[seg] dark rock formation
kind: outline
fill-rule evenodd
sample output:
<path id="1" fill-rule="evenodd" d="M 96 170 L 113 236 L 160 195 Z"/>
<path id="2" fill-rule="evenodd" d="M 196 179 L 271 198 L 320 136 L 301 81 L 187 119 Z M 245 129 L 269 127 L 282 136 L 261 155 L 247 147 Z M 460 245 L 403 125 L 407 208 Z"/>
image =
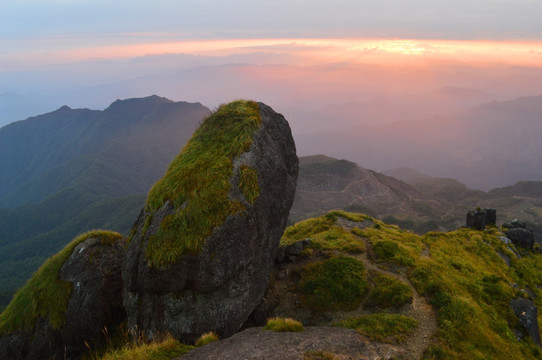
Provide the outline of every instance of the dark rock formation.
<path id="1" fill-rule="evenodd" d="M 534 232 L 532 228 L 527 227 L 527 224 L 516 219 L 510 223 L 506 223 L 502 225 L 509 230 L 504 231 L 506 235 L 516 246 L 520 246 L 529 250 L 533 250 L 534 242 Z"/>
<path id="2" fill-rule="evenodd" d="M 534 304 L 532 300 L 521 298 L 516 299 L 512 299 L 510 305 L 518 319 L 520 323 L 524 329 L 528 334 L 534 343 L 540 347 L 542 347 L 539 330 L 537 318 L 537 308 Z"/>
<path id="3" fill-rule="evenodd" d="M 532 250 L 534 245 L 534 234 L 531 229 L 517 228 L 512 228 L 505 231 L 506 236 L 516 245 L 527 249 Z"/>
<path id="4" fill-rule="evenodd" d="M 60 268 L 59 276 L 60 280 L 68 282 L 71 292 L 65 312 L 65 323 L 59 328 L 54 327 L 47 318 L 41 317 L 35 321 L 34 326 L 29 330 L 19 330 L 9 333 L 0 340 L 0 359 L 75 359 L 88 349 L 86 343 L 93 348 L 105 340 L 104 329 L 112 329 L 126 317 L 122 305 L 122 287 L 121 266 L 124 253 L 125 239 L 117 237 L 105 240 L 100 236 L 91 236 L 75 246 L 69 257 Z M 45 299 L 51 302 L 57 302 L 61 299 Z M 28 308 L 21 311 L 30 311 Z"/>
<path id="5" fill-rule="evenodd" d="M 285 227 L 294 195 L 298 170 L 298 161 L 289 125 L 282 115 L 276 113 L 266 105 L 259 103 L 257 107 L 262 122 L 252 134 L 252 141 L 249 149 L 231 160 L 233 164 L 228 196 L 231 201 L 237 201 L 243 205 L 245 210 L 227 216 L 221 225 L 214 227 L 210 235 L 204 238 L 200 249 L 181 256 L 165 266 L 155 266 L 148 259 L 149 248 L 159 232 L 167 230 L 172 218 L 184 210 L 190 200 L 184 200 L 180 206 L 168 200 L 157 210 L 143 209 L 134 226 L 134 233 L 126 254 L 123 267 L 124 304 L 127 312 L 129 328 L 140 332 L 149 340 L 166 332 L 185 342 L 193 341 L 203 333 L 214 330 L 223 338 L 233 335 L 243 324 L 259 302 L 264 294 L 279 242 Z M 242 166 L 253 168 L 257 174 L 258 196 L 251 202 L 239 191 Z M 171 236 L 181 239 L 184 233 L 192 231 L 188 222 Z M 213 170 L 209 168 L 209 176 L 213 176 Z M 200 128 L 206 127 L 206 119 Z M 186 148 L 180 157 L 186 156 Z M 237 121 L 227 118 L 222 121 Z"/>
<path id="6" fill-rule="evenodd" d="M 478 230 L 484 230 L 486 226 L 490 225 L 495 226 L 496 222 L 496 209 L 484 208 L 486 209 L 479 209 L 473 210 L 468 212 L 466 218 L 466 226 L 469 228 L 474 228 Z"/>

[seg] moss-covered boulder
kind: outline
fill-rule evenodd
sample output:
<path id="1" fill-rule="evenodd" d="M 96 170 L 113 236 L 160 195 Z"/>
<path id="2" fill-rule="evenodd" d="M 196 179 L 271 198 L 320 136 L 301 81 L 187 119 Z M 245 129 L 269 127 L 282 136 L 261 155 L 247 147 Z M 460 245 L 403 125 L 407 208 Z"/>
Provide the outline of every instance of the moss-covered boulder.
<path id="1" fill-rule="evenodd" d="M 57 254 L 46 261 L 34 275 L 15 295 L 12 301 L 0 316 L 0 359 L 68 359 L 77 358 L 90 347 L 94 348 L 105 339 L 104 329 L 111 329 L 126 317 L 122 305 L 122 288 L 121 265 L 124 252 L 125 240 L 120 234 L 106 231 L 93 231 L 78 237 Z"/>
<path id="2" fill-rule="evenodd" d="M 263 296 L 280 239 L 286 224 L 295 191 L 298 168 L 295 146 L 287 120 L 264 104 L 247 101 L 237 101 L 223 106 L 203 122 L 177 158 L 173 160 L 164 178 L 155 184 L 134 226 L 123 265 L 124 303 L 127 312 L 129 329 L 143 333 L 149 339 L 169 333 L 184 341 L 193 341 L 202 334 L 211 331 L 217 332 L 221 338 L 229 336 L 239 329 Z"/>

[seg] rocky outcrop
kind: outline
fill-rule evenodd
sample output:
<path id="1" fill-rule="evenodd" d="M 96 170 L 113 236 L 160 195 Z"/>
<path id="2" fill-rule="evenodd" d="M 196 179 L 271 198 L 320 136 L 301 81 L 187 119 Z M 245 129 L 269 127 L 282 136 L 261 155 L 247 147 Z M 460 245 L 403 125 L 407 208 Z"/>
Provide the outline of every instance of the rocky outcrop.
<path id="1" fill-rule="evenodd" d="M 129 328 L 141 332 L 148 340 L 167 332 L 188 343 L 207 331 L 216 331 L 222 338 L 233 335 L 242 325 L 259 302 L 264 294 L 281 235 L 284 230 L 294 195 L 298 170 L 298 161 L 289 126 L 284 117 L 262 103 L 239 101 L 221 107 L 215 114 L 205 120 L 179 156 L 172 164 L 166 175 L 151 191 L 146 205 L 135 224 L 123 265 L 124 299 Z M 217 181 L 225 183 L 227 193 L 223 202 L 228 206 L 225 214 L 216 204 L 221 198 L 221 194 L 212 195 L 207 203 L 197 196 L 212 187 L 218 187 Z M 236 133 L 230 134 L 236 138 L 223 145 L 224 134 L 233 132 L 246 132 L 249 137 L 242 142 L 249 145 L 237 153 L 226 153 L 238 140 Z M 223 159 L 221 163 L 194 165 L 188 161 L 207 158 Z M 217 179 L 216 168 L 224 167 L 230 171 L 224 181 Z M 199 221 L 203 218 L 215 222 L 208 232 L 204 231 L 206 224 L 200 226 Z M 190 165 L 205 173 L 200 177 L 190 170 Z M 238 125 L 250 118 L 258 118 L 257 122 Z"/>
<path id="2" fill-rule="evenodd" d="M 479 209 L 478 209 L 467 212 L 466 223 L 466 227 L 470 228 L 474 228 L 478 230 L 484 230 L 487 225 L 496 226 L 496 209 L 484 208 L 486 209 Z"/>
<path id="3" fill-rule="evenodd" d="M 279 360 L 302 359 L 357 359 L 361 360 L 378 359 L 410 359 L 409 354 L 400 346 L 371 341 L 359 334 L 354 330 L 336 327 L 309 327 L 301 332 L 284 332 L 264 331 L 260 328 L 250 328 L 243 331 L 230 338 L 195 349 L 187 354 L 180 357 L 184 360 L 205 360 L 210 359 L 233 360 L 243 359 L 248 360 L 270 359 Z"/>
<path id="4" fill-rule="evenodd" d="M 520 323 L 531 339 L 533 343 L 542 348 L 539 330 L 537 318 L 537 308 L 534 304 L 532 300 L 521 298 L 517 299 L 512 299 L 510 305 L 518 319 Z"/>
<path id="5" fill-rule="evenodd" d="M 42 267 L 35 276 L 31 279 L 14 299 L 3 314 L 2 326 L 14 328 L 0 339 L 0 359 L 76 359 L 90 346 L 94 348 L 105 340 L 104 330 L 113 328 L 120 323 L 125 316 L 122 305 L 121 265 L 124 252 L 125 239 L 116 233 L 94 232 L 76 240 Z M 8 317 L 20 319 L 26 317 L 27 321 L 17 328 L 11 325 Z M 55 283 L 47 283 L 51 278 L 43 277 L 43 273 L 57 272 Z M 34 308 L 20 308 L 27 301 L 34 301 Z M 59 314 L 64 318 L 62 322 L 51 319 Z M 42 313 L 46 312 L 45 316 L 35 316 L 33 312 Z M 69 256 L 66 260 L 60 259 L 65 254 Z M 31 328 L 25 328 L 24 324 L 31 324 Z M 54 286 L 59 291 L 50 291 Z M 66 295 L 67 303 L 62 300 Z M 48 290 L 35 287 L 42 286 Z"/>
<path id="6" fill-rule="evenodd" d="M 506 236 L 516 245 L 527 249 L 532 250 L 534 245 L 534 234 L 533 229 L 529 228 L 526 224 L 516 219 L 510 223 L 506 223 L 502 226 L 508 229 L 505 232 Z"/>

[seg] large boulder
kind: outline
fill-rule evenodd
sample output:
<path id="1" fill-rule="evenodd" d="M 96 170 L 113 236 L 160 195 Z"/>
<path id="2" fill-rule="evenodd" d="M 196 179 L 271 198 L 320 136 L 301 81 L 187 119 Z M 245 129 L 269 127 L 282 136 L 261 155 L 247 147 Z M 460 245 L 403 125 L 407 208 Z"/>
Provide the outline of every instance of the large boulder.
<path id="1" fill-rule="evenodd" d="M 184 341 L 193 341 L 204 332 L 215 331 L 222 337 L 231 336 L 239 329 L 260 301 L 265 291 L 277 248 L 293 201 L 298 171 L 298 159 L 288 123 L 283 117 L 264 104 L 247 101 L 238 101 L 222 106 L 204 121 L 180 154 L 171 164 L 164 178 L 151 189 L 145 206 L 135 224 L 123 264 L 124 300 L 129 328 L 150 339 L 169 333 Z"/>
<path id="2" fill-rule="evenodd" d="M 77 238 L 56 255 L 47 261 L 14 297 L 12 301 L 0 316 L 0 359 L 76 359 L 90 347 L 95 348 L 105 341 L 104 329 L 112 329 L 126 317 L 122 305 L 122 287 L 121 266 L 124 253 L 125 239 L 118 233 L 99 231 L 93 231 Z"/>

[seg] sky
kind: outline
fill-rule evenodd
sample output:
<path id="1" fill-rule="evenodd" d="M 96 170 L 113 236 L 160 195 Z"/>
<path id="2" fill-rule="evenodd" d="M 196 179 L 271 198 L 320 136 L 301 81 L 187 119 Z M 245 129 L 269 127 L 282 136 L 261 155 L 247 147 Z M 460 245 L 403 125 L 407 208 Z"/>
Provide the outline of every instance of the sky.
<path id="1" fill-rule="evenodd" d="M 91 58 L 110 58 L 182 51 L 184 47 L 193 52 L 192 46 L 165 46 L 170 45 L 205 41 L 213 51 L 220 40 L 250 39 L 413 39 L 430 41 L 443 40 L 460 40 L 530 44 L 533 51 L 540 50 L 542 39 L 542 0 L 386 0 L 373 1 L 357 0 L 278 0 L 271 2 L 239 0 L 185 0 L 181 1 L 163 0 L 118 0 L 114 1 L 92 0 L 0 0 L 0 69 L 22 69 L 40 62 L 78 61 Z"/>
<path id="2" fill-rule="evenodd" d="M 407 160 L 419 160 L 410 165 L 429 172 L 439 168 L 438 176 L 450 176 L 440 157 L 431 164 L 424 154 L 440 154 L 440 138 L 434 138 L 434 148 L 413 149 L 426 141 L 427 124 L 456 124 L 458 119 L 468 119 L 469 111 L 496 102 L 511 102 L 512 108 L 517 98 L 542 96 L 542 0 L 277 0 L 273 1 L 235 0 L 0 0 L 0 126 L 52 111 L 64 105 L 74 108 L 104 109 L 117 99 L 158 95 L 177 101 L 199 102 L 211 108 L 235 99 L 246 98 L 264 102 L 285 115 L 289 122 L 301 155 L 315 154 L 332 133 L 337 133 L 337 141 L 325 148 L 326 154 L 346 158 L 374 168 L 408 165 Z M 415 133 L 401 152 L 408 155 L 400 165 L 394 144 L 405 137 L 400 134 L 390 142 L 388 158 L 359 148 L 359 139 L 369 127 L 383 127 L 373 131 L 380 137 L 393 131 L 399 121 Z M 470 155 L 449 153 L 454 162 L 471 159 Z M 538 120 L 540 111 L 535 109 L 527 114 Z M 347 145 L 344 134 L 355 134 Z M 456 134 L 452 129 L 440 135 Z"/>

